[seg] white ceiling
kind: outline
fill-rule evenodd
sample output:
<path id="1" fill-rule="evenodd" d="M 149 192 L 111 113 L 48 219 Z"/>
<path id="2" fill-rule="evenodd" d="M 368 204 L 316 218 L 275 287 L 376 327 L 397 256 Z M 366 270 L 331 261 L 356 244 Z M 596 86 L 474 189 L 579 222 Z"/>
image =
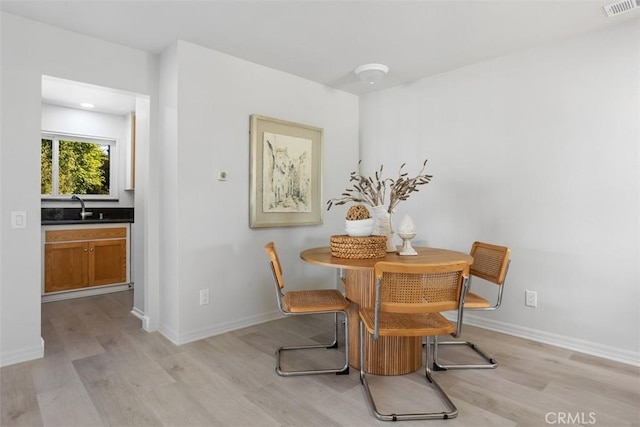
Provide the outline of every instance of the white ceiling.
<path id="1" fill-rule="evenodd" d="M 126 92 L 118 91 L 114 89 L 106 88 L 47 76 L 43 76 L 42 83 L 42 102 L 55 105 L 104 113 L 121 115 L 135 111 L 136 99 L 136 95 Z M 80 107 L 80 103 L 93 103 L 93 108 Z"/>
<path id="2" fill-rule="evenodd" d="M 80 33 L 158 54 L 177 39 L 184 40 L 355 94 L 384 89 L 540 44 L 618 24 L 631 19 L 640 19 L 640 7 L 609 19 L 602 6 L 615 2 L 594 0 L 469 0 L 358 1 L 300 0 L 295 1 L 141 0 L 120 1 L 86 0 L 63 1 L 59 0 L 1 0 L 0 7 L 3 11 Z M 391 70 L 383 81 L 373 87 L 360 82 L 352 72 L 357 66 L 372 62 L 387 64 Z"/>

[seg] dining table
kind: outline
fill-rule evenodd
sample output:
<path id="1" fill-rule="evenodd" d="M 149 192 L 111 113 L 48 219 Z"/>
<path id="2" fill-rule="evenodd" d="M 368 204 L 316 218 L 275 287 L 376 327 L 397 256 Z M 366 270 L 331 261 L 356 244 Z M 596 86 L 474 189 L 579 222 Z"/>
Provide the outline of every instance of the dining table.
<path id="1" fill-rule="evenodd" d="M 381 261 L 405 263 L 447 264 L 453 262 L 462 262 L 473 263 L 473 257 L 466 253 L 445 249 L 426 247 L 414 247 L 418 255 L 400 255 L 396 252 L 387 252 L 385 256 L 380 258 L 343 258 L 332 256 L 331 248 L 329 246 L 306 249 L 299 254 L 302 260 L 309 263 L 341 270 L 340 276 L 345 287 L 345 297 L 351 302 L 348 310 L 350 347 L 349 352 L 350 366 L 360 370 L 360 354 L 359 307 L 373 307 L 375 303 L 375 292 L 374 265 Z M 380 337 L 376 340 L 366 333 L 365 342 L 365 372 L 380 375 L 403 375 L 418 370 L 422 364 L 422 337 Z"/>

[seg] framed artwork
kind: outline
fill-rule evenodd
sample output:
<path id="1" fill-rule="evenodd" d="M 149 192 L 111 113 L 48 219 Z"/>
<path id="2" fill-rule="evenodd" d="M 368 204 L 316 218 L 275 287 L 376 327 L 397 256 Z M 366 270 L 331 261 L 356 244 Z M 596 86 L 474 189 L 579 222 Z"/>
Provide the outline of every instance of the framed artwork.
<path id="1" fill-rule="evenodd" d="M 251 158 L 250 183 L 250 228 L 313 225 L 322 224 L 322 177 L 323 129 L 315 127 L 252 114 L 250 126 L 250 154 Z"/>

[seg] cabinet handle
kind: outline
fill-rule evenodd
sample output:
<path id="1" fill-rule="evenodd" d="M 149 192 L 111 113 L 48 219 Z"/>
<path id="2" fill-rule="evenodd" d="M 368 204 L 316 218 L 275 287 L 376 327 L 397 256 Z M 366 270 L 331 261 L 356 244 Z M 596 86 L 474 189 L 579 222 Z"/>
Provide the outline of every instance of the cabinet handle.
<path id="1" fill-rule="evenodd" d="M 85 252 L 89 251 L 85 248 L 84 251 Z"/>
<path id="2" fill-rule="evenodd" d="M 93 252 L 94 250 L 93 246 L 91 249 L 90 247 L 90 252 Z"/>

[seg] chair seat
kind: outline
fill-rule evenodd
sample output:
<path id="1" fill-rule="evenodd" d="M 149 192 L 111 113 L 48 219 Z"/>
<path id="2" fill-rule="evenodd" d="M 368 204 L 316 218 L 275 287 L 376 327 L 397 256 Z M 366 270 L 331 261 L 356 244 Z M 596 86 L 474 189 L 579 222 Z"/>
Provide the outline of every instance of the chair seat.
<path id="1" fill-rule="evenodd" d="M 316 290 L 294 291 L 287 292 L 282 299 L 284 309 L 289 312 L 294 313 L 302 313 L 327 311 L 344 310 L 348 308 L 349 303 L 339 291 L 327 289 L 325 290 Z"/>
<path id="2" fill-rule="evenodd" d="M 464 308 L 488 308 L 492 305 L 488 300 L 478 295 L 471 292 L 468 292 L 465 298 Z"/>
<path id="3" fill-rule="evenodd" d="M 419 313 L 413 314 L 385 312 L 380 312 L 379 325 L 379 336 L 408 336 L 419 337 L 431 335 L 451 334 L 456 330 L 454 324 L 439 313 Z M 365 327 L 370 334 L 374 334 L 375 325 L 374 316 L 374 308 L 360 308 L 360 316 Z"/>

